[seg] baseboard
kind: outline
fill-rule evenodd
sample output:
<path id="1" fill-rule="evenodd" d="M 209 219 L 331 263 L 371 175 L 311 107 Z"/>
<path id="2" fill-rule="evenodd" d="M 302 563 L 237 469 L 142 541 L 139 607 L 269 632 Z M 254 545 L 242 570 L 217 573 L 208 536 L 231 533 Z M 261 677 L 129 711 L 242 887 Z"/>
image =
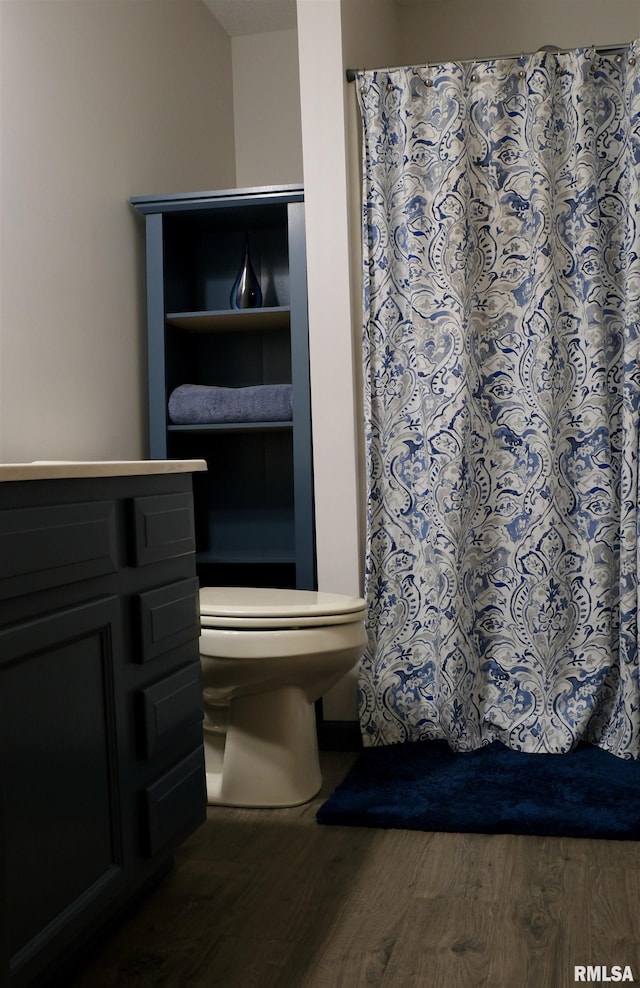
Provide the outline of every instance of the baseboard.
<path id="1" fill-rule="evenodd" d="M 360 751 L 363 746 L 359 723 L 351 721 L 327 721 L 320 717 L 317 722 L 318 742 L 320 750 L 327 751 Z"/>

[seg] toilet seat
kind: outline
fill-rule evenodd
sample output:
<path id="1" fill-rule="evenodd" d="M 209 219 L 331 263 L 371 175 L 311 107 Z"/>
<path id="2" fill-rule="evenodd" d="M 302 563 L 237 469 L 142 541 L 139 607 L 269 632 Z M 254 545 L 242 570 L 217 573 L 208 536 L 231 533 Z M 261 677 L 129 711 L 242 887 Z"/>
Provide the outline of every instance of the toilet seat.
<path id="1" fill-rule="evenodd" d="M 202 628 L 273 629 L 313 627 L 344 624 L 362 621 L 366 610 L 366 602 L 359 597 L 315 591 L 291 590 L 276 588 L 204 587 L 200 589 L 200 615 Z"/>

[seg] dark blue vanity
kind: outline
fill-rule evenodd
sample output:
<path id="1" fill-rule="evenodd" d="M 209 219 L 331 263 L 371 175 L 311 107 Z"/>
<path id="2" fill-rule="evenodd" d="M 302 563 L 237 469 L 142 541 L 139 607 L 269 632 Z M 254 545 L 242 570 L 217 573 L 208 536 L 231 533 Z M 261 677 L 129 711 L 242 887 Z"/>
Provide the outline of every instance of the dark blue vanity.
<path id="1" fill-rule="evenodd" d="M 205 820 L 206 806 L 202 744 L 202 699 L 198 645 L 199 621 L 191 473 L 206 469 L 202 460 L 133 463 L 0 465 L 0 830 L 2 869 L 0 928 L 0 985 L 20 986 L 46 984 L 117 915 L 169 869 L 175 847 Z"/>

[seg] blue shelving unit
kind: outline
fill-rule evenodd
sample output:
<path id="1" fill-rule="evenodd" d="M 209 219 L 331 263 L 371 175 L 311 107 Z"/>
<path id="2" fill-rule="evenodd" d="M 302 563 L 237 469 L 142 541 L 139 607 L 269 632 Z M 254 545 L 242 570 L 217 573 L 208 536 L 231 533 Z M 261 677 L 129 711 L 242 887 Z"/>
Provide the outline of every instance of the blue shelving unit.
<path id="1" fill-rule="evenodd" d="M 194 478 L 198 575 L 203 585 L 236 584 L 316 588 L 304 210 L 304 194 L 301 186 L 276 187 L 131 198 L 132 205 L 145 219 L 147 281 L 149 454 L 153 458 L 205 458 L 209 471 Z M 173 389 L 182 384 L 240 387 L 291 382 L 294 419 L 289 422 L 250 422 L 179 426 L 168 421 L 168 401 Z M 242 262 L 247 237 L 254 267 L 261 283 L 263 302 L 261 308 L 238 310 L 230 308 L 230 291 Z"/>

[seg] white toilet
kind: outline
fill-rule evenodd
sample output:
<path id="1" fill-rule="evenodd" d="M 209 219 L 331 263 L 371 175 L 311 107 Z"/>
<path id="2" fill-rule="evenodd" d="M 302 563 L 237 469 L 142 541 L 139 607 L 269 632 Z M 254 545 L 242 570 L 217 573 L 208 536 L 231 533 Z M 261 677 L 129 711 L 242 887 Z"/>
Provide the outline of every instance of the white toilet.
<path id="1" fill-rule="evenodd" d="M 279 807 L 299 805 L 311 799 L 321 788 L 314 703 L 358 662 L 365 648 L 365 602 L 362 598 L 319 592 L 264 588 L 206 587 L 200 589 L 201 636 L 200 647 L 205 707 L 204 740 L 208 803 L 249 807 Z"/>

